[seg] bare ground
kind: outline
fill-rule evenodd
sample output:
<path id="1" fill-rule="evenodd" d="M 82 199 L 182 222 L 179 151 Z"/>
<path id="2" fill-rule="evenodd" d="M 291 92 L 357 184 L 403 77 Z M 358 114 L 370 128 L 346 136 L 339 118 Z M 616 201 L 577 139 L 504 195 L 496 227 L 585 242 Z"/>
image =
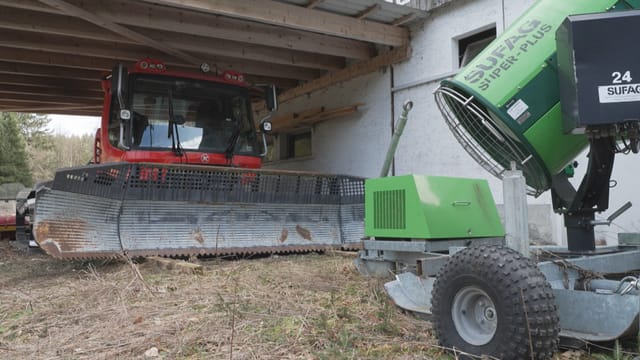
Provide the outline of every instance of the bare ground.
<path id="1" fill-rule="evenodd" d="M 135 265 L 125 260 L 95 261 L 60 261 L 41 254 L 19 252 L 2 240 L 0 244 L 0 358 L 25 359 L 118 359 L 143 358 L 158 348 L 158 359 L 419 359 L 450 358 L 437 347 L 428 322 L 402 312 L 391 303 L 384 292 L 381 281 L 360 276 L 352 264 L 352 259 L 340 256 L 312 254 L 229 261 L 217 259 L 202 261 L 204 275 L 183 274 L 160 268 L 148 262 Z"/>

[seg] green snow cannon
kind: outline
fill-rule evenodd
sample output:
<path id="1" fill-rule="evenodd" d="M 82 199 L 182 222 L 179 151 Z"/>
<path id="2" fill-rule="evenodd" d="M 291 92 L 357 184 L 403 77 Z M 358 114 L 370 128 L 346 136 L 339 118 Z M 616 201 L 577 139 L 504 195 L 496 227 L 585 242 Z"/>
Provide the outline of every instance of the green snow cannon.
<path id="1" fill-rule="evenodd" d="M 435 93 L 436 102 L 453 134 L 470 155 L 487 170 L 500 179 L 512 162 L 522 169 L 527 181 L 528 192 L 536 197 L 550 188 L 553 176 L 563 171 L 589 144 L 585 135 L 564 133 L 558 83 L 555 32 L 568 15 L 599 12 L 640 6 L 640 1 L 592 0 L 574 0 L 568 1 L 540 0 L 452 79 L 443 81 Z"/>

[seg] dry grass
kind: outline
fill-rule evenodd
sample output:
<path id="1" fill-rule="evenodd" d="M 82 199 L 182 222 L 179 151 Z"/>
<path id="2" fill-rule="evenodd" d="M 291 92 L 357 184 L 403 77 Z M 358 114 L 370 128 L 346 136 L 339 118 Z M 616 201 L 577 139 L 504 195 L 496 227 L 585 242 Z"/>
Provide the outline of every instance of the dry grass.
<path id="1" fill-rule="evenodd" d="M 314 254 L 228 261 L 219 259 L 202 261 L 204 275 L 188 275 L 158 268 L 150 263 L 133 264 L 125 259 L 106 261 L 60 261 L 38 253 L 25 253 L 15 250 L 5 241 L 0 241 L 0 359 L 145 359 L 144 353 L 155 346 L 159 351 L 158 359 L 456 359 L 439 348 L 431 333 L 430 323 L 399 310 L 388 298 L 383 289 L 383 281 L 364 277 L 357 272 L 350 257 Z M 556 355 L 553 359 L 568 360 L 593 359 L 589 354 L 581 351 L 567 351 Z"/>
<path id="2" fill-rule="evenodd" d="M 155 346 L 159 351 L 159 359 L 419 359 L 447 358 L 435 345 L 428 322 L 403 313 L 392 304 L 384 292 L 381 281 L 366 278 L 357 273 L 349 258 L 314 254 L 231 261 L 219 260 L 204 260 L 204 275 L 184 275 L 160 269 L 147 263 L 132 265 L 125 261 L 72 262 L 55 260 L 44 255 L 20 253 L 10 248 L 7 242 L 0 242 L 0 358 L 25 359 L 115 359 L 143 358 L 145 351 Z"/>

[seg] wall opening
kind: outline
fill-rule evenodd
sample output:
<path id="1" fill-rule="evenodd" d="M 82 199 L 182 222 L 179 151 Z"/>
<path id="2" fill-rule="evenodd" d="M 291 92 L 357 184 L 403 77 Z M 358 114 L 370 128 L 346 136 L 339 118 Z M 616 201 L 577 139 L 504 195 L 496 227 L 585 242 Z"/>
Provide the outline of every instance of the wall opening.
<path id="1" fill-rule="evenodd" d="M 286 146 L 286 153 L 284 158 L 297 158 L 304 157 L 312 155 L 312 141 L 311 130 L 307 130 L 307 131 L 299 133 L 293 134 L 289 134 L 285 136 Z"/>
<path id="2" fill-rule="evenodd" d="M 458 66 L 462 68 L 474 59 L 489 43 L 495 39 L 497 34 L 495 26 L 491 27 L 491 28 L 478 32 L 472 34 L 468 36 L 462 37 L 457 40 L 458 46 Z"/>
<path id="3" fill-rule="evenodd" d="M 312 129 L 308 129 L 298 132 L 285 134 L 283 133 L 276 135 L 267 135 L 267 153 L 264 160 L 267 162 L 272 162 L 282 160 L 302 158 L 308 157 L 312 155 Z"/>

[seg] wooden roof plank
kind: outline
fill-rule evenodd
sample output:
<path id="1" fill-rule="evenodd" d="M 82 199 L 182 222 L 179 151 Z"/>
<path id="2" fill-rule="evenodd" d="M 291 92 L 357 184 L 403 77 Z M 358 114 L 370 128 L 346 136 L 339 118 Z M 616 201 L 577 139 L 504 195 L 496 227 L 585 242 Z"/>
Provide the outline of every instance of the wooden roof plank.
<path id="1" fill-rule="evenodd" d="M 111 51 L 104 51 L 102 46 L 91 44 L 92 48 L 86 48 L 75 46 L 71 44 L 66 45 L 53 42 L 38 41 L 34 42 L 22 42 L 1 37 L 0 44 L 0 60 L 13 62 L 37 64 L 47 64 L 77 68 L 108 71 L 119 62 L 131 65 L 140 59 L 151 54 L 141 49 L 137 51 L 131 50 L 115 51 L 118 49 L 111 49 Z M 224 57 L 204 56 L 204 60 L 222 70 L 234 70 L 250 75 L 258 75 L 290 79 L 309 80 L 316 78 L 323 73 L 317 70 L 245 60 L 231 59 Z M 176 70 L 197 71 L 197 69 L 168 59 L 164 59 L 167 65 Z M 78 53 L 86 53 L 91 55 L 75 55 Z"/>
<path id="2" fill-rule="evenodd" d="M 171 47 L 176 49 L 204 54 L 223 56 L 296 66 L 327 70 L 332 70 L 344 67 L 345 60 L 340 57 L 286 49 L 282 49 L 266 46 L 205 37 L 173 32 L 132 27 L 135 32 L 164 43 Z M 8 29 L 27 34 L 37 33 L 51 35 L 59 35 L 77 38 L 87 44 L 92 44 L 86 39 L 122 44 L 137 44 L 133 40 L 114 34 L 92 24 L 67 16 L 60 16 L 53 14 L 44 15 L 38 12 L 5 8 L 0 8 L 0 29 Z M 0 36 L 1 38 L 16 40 L 13 36 Z M 107 48 L 103 46 L 102 50 L 107 51 L 113 47 Z M 72 38 L 64 42 L 74 41 Z"/>
<path id="3" fill-rule="evenodd" d="M 325 75 L 319 78 L 293 89 L 288 90 L 278 96 L 278 100 L 281 104 L 292 99 L 332 85 L 344 81 L 375 71 L 383 67 L 403 61 L 410 57 L 411 49 L 407 46 L 403 46 L 389 51 L 370 60 L 352 64 L 345 68 Z"/>
<path id="4" fill-rule="evenodd" d="M 154 37 L 163 42 L 173 47 L 188 51 L 218 56 L 234 57 L 271 63 L 303 67 L 326 70 L 332 70 L 343 68 L 345 64 L 344 59 L 336 56 L 317 54 L 295 50 L 281 49 L 261 45 L 244 43 L 220 39 L 216 39 L 173 32 L 144 29 L 140 28 L 135 30 L 150 37 Z"/>
<path id="5" fill-rule="evenodd" d="M 108 71 L 120 60 L 116 59 L 101 58 L 70 54 L 21 49 L 0 46 L 0 61 L 29 64 L 48 65 L 70 68 L 75 68 L 87 70 L 102 71 Z M 133 62 L 125 62 L 127 64 L 132 66 Z"/>
<path id="6" fill-rule="evenodd" d="M 416 18 L 416 14 L 415 13 L 411 13 L 396 19 L 391 23 L 391 25 L 396 26 L 400 26 L 415 19 Z"/>
<path id="7" fill-rule="evenodd" d="M 233 0 L 142 0 L 146 2 L 188 9 L 253 21 L 324 34 L 385 45 L 396 46 L 406 45 L 409 39 L 408 30 L 383 24 L 357 19 L 342 15 L 300 7 L 269 0 L 245 0 L 241 2 Z M 45 1 L 55 1 L 53 0 L 41 0 Z"/>
<path id="8" fill-rule="evenodd" d="M 0 28 L 49 34 L 70 36 L 78 38 L 125 43 L 137 43 L 134 41 L 114 33 L 106 31 L 102 28 L 93 24 L 83 21 L 78 21 L 78 19 L 70 16 L 44 13 L 40 12 L 6 7 L 0 7 Z"/>
<path id="9" fill-rule="evenodd" d="M 246 81 L 251 84 L 271 84 L 275 85 L 278 89 L 287 89 L 295 87 L 299 85 L 300 81 L 293 79 L 289 79 L 270 77 L 265 76 L 247 75 Z"/>
<path id="10" fill-rule="evenodd" d="M 147 57 L 152 57 L 162 59 L 166 62 L 178 60 L 167 56 L 161 52 L 154 50 L 135 44 L 122 44 L 114 42 L 107 42 L 84 39 L 75 39 L 64 36 L 45 34 L 24 32 L 0 29 L 0 46 L 19 49 L 36 50 L 68 54 L 80 54 L 84 56 L 101 57 L 99 58 L 130 60 L 134 62 Z"/>
<path id="11" fill-rule="evenodd" d="M 371 15 L 373 13 L 377 11 L 381 8 L 379 4 L 374 4 L 361 12 L 355 17 L 358 19 L 364 19 Z"/>
<path id="12" fill-rule="evenodd" d="M 17 85 L 51 89 L 61 89 L 70 88 L 101 91 L 100 88 L 100 83 L 97 81 L 81 80 L 39 76 L 32 76 L 12 74 L 0 74 L 0 84 L 9 85 Z"/>
<path id="13" fill-rule="evenodd" d="M 102 91 L 97 88 L 92 90 L 90 89 L 66 88 L 57 88 L 53 92 L 51 88 L 35 87 L 26 85 L 4 84 L 0 84 L 0 93 L 9 94 L 18 94 L 30 95 L 37 94 L 43 97 L 58 96 L 63 95 L 73 97 L 80 99 L 101 99 L 103 95 Z"/>
<path id="14" fill-rule="evenodd" d="M 41 3 L 37 0 L 22 0 L 18 1 L 12 0 L 0 0 L 0 5 L 3 6 L 15 8 L 19 9 L 30 10 L 48 13 L 64 15 L 63 11 L 53 8 L 45 4 Z"/>
<path id="15" fill-rule="evenodd" d="M 88 116 L 96 116 L 96 117 L 101 115 L 101 109 L 60 109 L 53 107 L 45 107 L 34 104 L 30 106 L 24 106 L 14 107 L 0 108 L 0 111 L 8 112 L 25 113 L 45 114 L 47 115 L 56 114 L 65 115 Z"/>
<path id="16" fill-rule="evenodd" d="M 9 100 L 15 102 L 37 102 L 55 104 L 100 104 L 101 106 L 103 99 L 101 98 L 80 98 L 71 96 L 53 95 L 44 97 L 39 94 L 18 94 L 0 91 L 0 101 Z"/>
<path id="17" fill-rule="evenodd" d="M 0 61 L 0 74 L 15 74 L 36 77 L 41 76 L 57 78 L 80 80 L 88 80 L 99 81 L 102 77 L 102 71 L 78 69 L 75 69 L 47 64 L 33 64 L 19 63 L 7 61 Z"/>
<path id="18" fill-rule="evenodd" d="M 307 118 L 301 119 L 300 124 L 303 125 L 312 125 L 350 114 L 357 111 L 359 107 L 364 106 L 365 103 L 360 102 L 354 104 L 327 110 L 323 112 Z"/>
<path id="19" fill-rule="evenodd" d="M 311 9 L 315 8 L 316 7 L 326 0 L 311 0 L 306 6 L 306 8 Z"/>
<path id="20" fill-rule="evenodd" d="M 67 0 L 72 4 L 105 19 L 119 24 L 180 33 L 189 34 L 287 49 L 291 49 L 328 55 L 341 56 L 354 59 L 368 59 L 375 53 L 375 49 L 369 44 L 365 42 L 324 35 L 253 22 L 200 13 L 192 11 L 180 10 L 133 1 L 115 1 L 85 2 L 81 0 Z M 6 0 L 0 0 L 2 6 L 38 11 L 61 15 L 60 11 L 31 0 L 18 1 Z"/>
<path id="21" fill-rule="evenodd" d="M 183 51 L 174 49 L 167 45 L 155 40 L 135 32 L 123 26 L 103 18 L 67 2 L 60 0 L 39 0 L 40 2 L 62 11 L 66 14 L 73 16 L 92 23 L 130 39 L 163 52 L 174 56 L 194 65 L 199 65 L 203 61 Z"/>
<path id="22" fill-rule="evenodd" d="M 62 111 L 66 110 L 70 111 L 97 112 L 95 111 L 101 112 L 101 105 L 86 105 L 78 104 L 72 105 L 68 104 L 66 105 L 44 104 L 37 102 L 16 102 L 4 101 L 0 98 L 0 106 L 8 110 L 4 111 L 16 112 L 48 113 L 55 110 Z"/>
<path id="23" fill-rule="evenodd" d="M 274 134 L 287 133 L 298 129 L 312 126 L 319 123 L 349 115 L 357 111 L 359 107 L 364 105 L 364 103 L 357 103 L 350 105 L 331 109 L 327 109 L 324 107 L 313 108 L 303 112 L 286 114 L 278 117 L 273 120 L 273 128 L 272 133 Z"/>
<path id="24" fill-rule="evenodd" d="M 197 72 L 195 65 L 205 60 L 221 71 L 229 69 L 244 72 L 251 81 L 266 83 L 276 82 L 280 89 L 289 90 L 281 93 L 281 101 L 347 80 L 401 60 L 403 50 L 408 53 L 408 47 L 393 45 L 397 48 L 376 58 L 376 44 L 405 44 L 408 38 L 406 29 L 390 25 L 411 21 L 405 15 L 414 11 L 395 6 L 392 12 L 379 0 L 355 0 L 343 3 L 338 0 L 298 0 L 292 1 L 254 0 L 133 0 L 103 1 L 71 0 L 0 0 L 0 106 L 6 109 L 29 106 L 34 108 L 76 112 L 89 111 L 77 107 L 90 106 L 100 109 L 102 98 L 99 80 L 119 61 L 130 67 L 136 61 L 147 56 L 162 59 L 171 70 Z M 364 17 L 373 21 L 352 18 L 375 3 L 381 9 Z M 317 117 L 307 117 L 309 123 L 333 115 L 325 112 Z M 360 60 L 345 68 L 346 58 Z M 336 116 L 352 110 L 335 111 Z M 216 5 L 224 5 L 217 9 L 206 8 Z M 302 87 L 299 81 L 308 81 Z M 385 24 L 377 23 L 381 18 Z"/>
<path id="25" fill-rule="evenodd" d="M 298 112 L 287 113 L 287 114 L 277 116 L 271 120 L 273 127 L 272 131 L 275 135 L 282 129 L 288 128 L 293 126 L 298 123 L 303 119 L 308 118 L 323 112 L 326 109 L 323 107 L 314 107 L 316 108 L 311 108 Z"/>

